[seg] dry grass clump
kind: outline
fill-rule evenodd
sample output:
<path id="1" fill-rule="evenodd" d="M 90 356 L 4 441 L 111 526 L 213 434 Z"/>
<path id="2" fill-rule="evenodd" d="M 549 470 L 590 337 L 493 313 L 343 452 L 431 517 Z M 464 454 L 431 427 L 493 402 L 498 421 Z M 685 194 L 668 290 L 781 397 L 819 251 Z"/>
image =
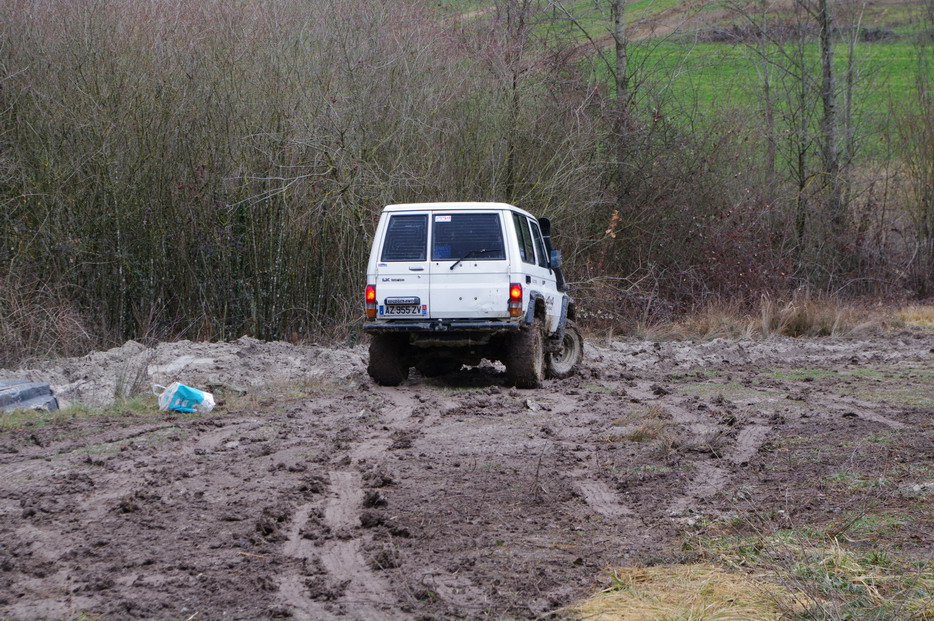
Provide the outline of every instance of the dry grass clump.
<path id="1" fill-rule="evenodd" d="M 689 619 L 693 621 L 768 621 L 782 618 L 783 610 L 776 602 L 775 593 L 783 593 L 775 584 L 766 586 L 742 574 L 728 572 L 708 564 L 668 565 L 645 568 L 615 569 L 612 574 L 612 586 L 596 594 L 573 610 L 574 617 L 582 619 L 630 621 L 664 619 Z"/>
<path id="2" fill-rule="evenodd" d="M 923 621 L 934 619 L 934 568 L 926 558 L 909 556 L 883 540 L 872 547 L 843 537 L 838 525 L 831 525 L 831 533 L 815 527 L 783 529 L 749 523 L 757 532 L 751 535 L 697 534 L 685 541 L 684 550 L 695 550 L 701 563 L 614 570 L 611 585 L 572 609 L 573 618 L 611 620 L 688 619 L 695 621 L 793 619 L 891 619 Z M 863 515 L 866 527 L 881 526 L 884 516 Z"/>
<path id="3" fill-rule="evenodd" d="M 900 554 L 890 545 L 851 546 L 836 533 L 829 534 L 809 527 L 792 530 L 777 530 L 767 526 L 765 531 L 746 537 L 721 536 L 701 537 L 689 546 L 698 550 L 703 558 L 739 571 L 753 572 L 767 581 L 765 589 L 788 618 L 823 619 L 934 619 L 934 576 L 930 562 Z M 864 516 L 870 524 L 879 517 Z"/>
<path id="4" fill-rule="evenodd" d="M 675 322 L 666 328 L 657 331 L 658 335 L 667 333 L 670 338 L 699 338 L 707 340 L 718 338 L 752 338 L 756 336 L 757 324 L 755 318 L 735 303 L 722 303 L 718 302 L 705 306 L 697 312 Z"/>
<path id="5" fill-rule="evenodd" d="M 907 326 L 913 326 L 930 328 L 934 328 L 934 305 L 909 305 L 899 310 L 896 314 L 897 321 Z"/>
<path id="6" fill-rule="evenodd" d="M 629 418 L 634 422 L 638 423 L 636 427 L 629 431 L 614 438 L 616 440 L 623 440 L 635 442 L 646 442 L 656 440 L 668 443 L 673 440 L 674 432 L 672 426 L 671 415 L 660 406 L 653 405 L 645 408 L 641 408 Z"/>
<path id="7" fill-rule="evenodd" d="M 636 442 L 644 442 L 657 439 L 670 427 L 670 422 L 658 419 L 647 419 L 640 424 L 636 429 L 624 435 L 624 439 Z"/>
<path id="8" fill-rule="evenodd" d="M 806 292 L 797 292 L 788 299 L 782 300 L 763 295 L 757 308 L 749 309 L 735 302 L 715 302 L 686 317 L 668 324 L 657 326 L 650 331 L 650 336 L 657 339 L 673 339 L 696 338 L 708 340 L 718 338 L 728 339 L 766 337 L 773 335 L 796 337 L 840 336 L 881 328 L 886 318 L 880 311 L 851 302 L 846 302 L 829 295 L 819 295 Z"/>
<path id="9" fill-rule="evenodd" d="M 793 337 L 810 336 L 837 336 L 849 333 L 859 326 L 870 325 L 879 320 L 871 313 L 850 303 L 845 303 L 831 296 L 797 293 L 787 302 L 774 301 L 767 296 L 763 296 L 760 304 L 761 330 L 763 335 L 776 334 Z"/>

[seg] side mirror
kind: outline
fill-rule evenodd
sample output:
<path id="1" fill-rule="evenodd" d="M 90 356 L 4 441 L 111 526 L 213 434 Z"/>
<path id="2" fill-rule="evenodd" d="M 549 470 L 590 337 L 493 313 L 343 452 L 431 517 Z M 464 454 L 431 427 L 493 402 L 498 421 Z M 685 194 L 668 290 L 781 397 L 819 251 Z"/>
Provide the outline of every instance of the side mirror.
<path id="1" fill-rule="evenodd" d="M 560 252 L 557 250 L 551 250 L 550 255 L 550 265 L 552 268 L 559 269 L 562 267 L 562 260 Z"/>

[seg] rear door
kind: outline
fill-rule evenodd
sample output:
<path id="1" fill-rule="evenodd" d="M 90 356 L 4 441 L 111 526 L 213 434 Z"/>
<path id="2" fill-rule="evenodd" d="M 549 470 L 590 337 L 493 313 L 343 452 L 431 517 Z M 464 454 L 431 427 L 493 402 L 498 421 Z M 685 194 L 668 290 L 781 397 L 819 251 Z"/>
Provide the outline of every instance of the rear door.
<path id="1" fill-rule="evenodd" d="M 389 213 L 376 273 L 377 315 L 379 319 L 419 319 L 428 317 L 430 306 L 428 246 L 429 216 L 428 212 L 416 213 Z"/>
<path id="2" fill-rule="evenodd" d="M 431 214 L 430 272 L 431 278 L 432 302 L 429 312 L 430 317 L 445 319 L 459 318 L 472 319 L 508 318 L 509 261 L 505 243 L 504 225 L 501 211 L 478 212 L 438 211 Z"/>

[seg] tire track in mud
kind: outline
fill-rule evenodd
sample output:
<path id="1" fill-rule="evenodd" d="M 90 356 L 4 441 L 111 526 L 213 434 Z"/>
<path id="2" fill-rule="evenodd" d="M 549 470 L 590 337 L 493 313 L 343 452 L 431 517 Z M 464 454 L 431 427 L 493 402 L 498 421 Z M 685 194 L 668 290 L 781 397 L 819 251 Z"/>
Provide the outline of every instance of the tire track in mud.
<path id="1" fill-rule="evenodd" d="M 280 598 L 284 600 L 287 606 L 304 618 L 329 620 L 338 618 L 326 609 L 323 604 L 315 601 L 308 595 L 305 579 L 302 572 L 284 576 L 281 580 L 279 586 Z M 283 546 L 283 555 L 300 561 L 304 570 L 308 564 L 316 562 L 318 555 L 313 542 L 304 537 L 303 531 L 313 510 L 319 503 L 308 503 L 301 506 L 294 514 L 287 541 Z"/>
<path id="2" fill-rule="evenodd" d="M 355 618 L 376 620 L 399 618 L 389 609 L 397 602 L 388 583 L 370 569 L 363 553 L 363 546 L 371 541 L 371 536 L 354 537 L 352 532 L 360 526 L 360 513 L 364 495 L 360 473 L 355 471 L 331 471 L 330 475 L 332 495 L 325 508 L 325 521 L 337 538 L 326 543 L 320 555 L 322 564 L 334 580 L 347 585 L 342 596 L 343 602 Z"/>
<path id="3" fill-rule="evenodd" d="M 328 499 L 323 503 L 308 503 L 301 506 L 294 514 L 287 542 L 283 545 L 283 554 L 300 561 L 305 565 L 316 565 L 326 572 L 325 582 L 336 587 L 337 597 L 327 606 L 313 599 L 301 574 L 286 576 L 280 583 L 280 596 L 296 614 L 315 619 L 349 618 L 364 621 L 390 621 L 406 617 L 399 610 L 399 601 L 390 583 L 370 567 L 365 550 L 373 541 L 372 534 L 360 528 L 365 495 L 361 471 L 363 464 L 378 463 L 392 444 L 392 432 L 404 427 L 419 400 L 404 388 L 392 389 L 379 388 L 376 392 L 389 405 L 380 410 L 380 420 L 385 423 L 375 436 L 357 440 L 343 451 L 332 456 L 331 464 L 346 464 L 328 472 Z M 304 531 L 312 513 L 319 509 L 330 535 L 323 545 L 316 545 L 307 539 Z"/>
<path id="4" fill-rule="evenodd" d="M 678 517 L 687 511 L 692 510 L 694 505 L 701 501 L 714 496 L 725 487 L 730 478 L 730 474 L 723 468 L 710 461 L 693 461 L 695 473 L 682 493 L 668 504 L 668 514 L 672 517 Z"/>
<path id="5" fill-rule="evenodd" d="M 912 426 L 892 419 L 872 410 L 874 404 L 869 403 L 852 398 L 840 397 L 823 397 L 811 400 L 811 403 L 824 407 L 837 412 L 841 412 L 844 416 L 851 414 L 865 420 L 883 425 L 895 430 L 902 430 L 911 428 Z"/>
<path id="6" fill-rule="evenodd" d="M 25 460 L 21 458 L 16 460 L 22 465 L 21 469 L 28 469 L 32 462 L 40 462 L 72 456 L 78 451 L 88 452 L 86 444 L 69 439 L 40 441 L 34 434 L 36 446 L 31 447 L 36 450 L 18 452 Z M 125 433 L 103 438 L 95 444 L 100 452 L 129 441 L 151 434 L 174 429 L 182 430 L 182 426 L 178 423 L 153 425 L 147 424 Z M 5 465 L 0 465 L 0 469 L 5 468 Z M 16 473 L 17 469 L 10 472 Z"/>
<path id="7" fill-rule="evenodd" d="M 911 425 L 894 420 L 876 411 L 878 404 L 841 395 L 825 394 L 814 397 L 808 393 L 793 398 L 805 403 L 826 408 L 831 411 L 846 414 L 851 413 L 861 419 L 880 424 L 895 430 L 911 429 Z M 778 389 L 766 386 L 757 385 L 755 389 L 760 392 L 773 394 L 779 397 L 788 398 L 789 392 L 788 388 Z"/>
<path id="8" fill-rule="evenodd" d="M 353 464 L 358 465 L 371 460 L 378 460 L 383 456 L 393 443 L 391 431 L 410 431 L 406 423 L 411 419 L 412 413 L 419 404 L 418 398 L 405 387 L 394 388 L 378 387 L 374 391 L 381 399 L 388 403 L 379 413 L 380 419 L 390 432 L 380 432 L 375 436 L 358 442 L 348 451 Z"/>
<path id="9" fill-rule="evenodd" d="M 668 392 L 655 390 L 651 382 L 638 382 L 635 388 L 629 388 L 629 393 L 644 403 L 656 403 L 672 416 L 673 420 L 694 436 L 691 441 L 700 446 L 707 445 L 712 456 L 688 460 L 694 468 L 694 473 L 681 493 L 669 502 L 667 512 L 670 517 L 678 517 L 693 509 L 696 504 L 713 497 L 725 488 L 732 478 L 731 468 L 745 466 L 756 454 L 765 442 L 773 427 L 757 417 L 752 419 L 739 430 L 729 449 L 719 451 L 709 445 L 718 441 L 723 429 L 707 415 L 696 413 L 666 398 Z"/>
<path id="10" fill-rule="evenodd" d="M 727 458 L 732 463 L 739 466 L 746 465 L 754 457 L 766 440 L 772 429 L 771 425 L 753 422 L 749 424 L 740 430 L 735 441 L 733 449 Z"/>
<path id="11" fill-rule="evenodd" d="M 595 512 L 608 518 L 617 519 L 627 522 L 634 521 L 634 512 L 629 508 L 620 502 L 617 494 L 604 482 L 586 478 L 576 481 L 577 488 L 585 501 Z M 580 471 L 580 475 L 584 476 L 586 474 Z"/>
<path id="12" fill-rule="evenodd" d="M 433 393 L 434 389 L 424 386 L 404 386 L 394 388 L 380 387 L 374 391 L 384 399 L 386 404 L 380 413 L 380 420 L 385 423 L 385 430 L 379 437 L 366 440 L 351 450 L 351 455 L 358 468 L 375 460 L 377 467 L 386 450 L 394 447 L 393 437 L 402 434 L 414 439 L 421 435 L 423 428 L 428 428 L 440 419 L 444 412 L 455 409 L 460 405 L 461 395 L 452 395 L 439 399 L 423 396 L 423 392 Z M 417 568 L 410 568 L 397 577 L 393 584 L 402 599 L 412 598 L 416 592 L 426 593 L 421 587 L 429 587 L 434 596 L 461 610 L 480 610 L 489 604 L 487 593 L 466 574 L 452 573 L 444 568 L 420 561 Z M 374 452 L 375 447 L 384 447 L 380 453 Z M 405 567 L 405 557 L 399 566 Z M 410 615 L 400 615 L 406 619 Z"/>
<path id="13" fill-rule="evenodd" d="M 359 619 L 542 618 L 592 592 L 604 569 L 669 557 L 697 517 L 710 518 L 786 503 L 789 492 L 816 502 L 794 507 L 798 514 L 837 519 L 838 496 L 822 497 L 824 472 L 831 466 L 885 475 L 880 456 L 905 456 L 905 465 L 930 459 L 926 412 L 881 393 L 927 389 L 927 375 L 895 369 L 866 389 L 880 387 L 879 402 L 854 400 L 858 387 L 818 376 L 808 385 L 763 374 L 764 365 L 843 366 L 862 346 L 848 343 L 844 351 L 786 360 L 762 353 L 747 360 L 734 353 L 738 345 L 681 345 L 635 343 L 588 364 L 577 378 L 547 383 L 538 391 L 511 390 L 498 372 L 466 370 L 438 380 L 414 379 L 397 388 L 379 388 L 363 378 L 309 392 L 306 398 L 282 395 L 255 409 L 197 417 L 78 419 L 50 428 L 24 428 L 0 437 L 1 562 L 14 565 L 0 577 L 11 603 L 0 614 L 14 618 L 64 617 L 82 611 L 108 618 L 190 618 L 195 613 L 234 618 Z M 880 452 L 873 443 L 858 452 L 830 445 L 894 428 L 907 439 Z M 636 440 L 628 433 L 646 421 L 658 426 L 659 436 Z M 928 338 L 911 358 L 930 361 Z M 782 446 L 784 438 L 805 439 L 804 446 Z M 930 534 L 919 529 L 920 544 L 930 549 Z M 744 346 L 763 353 L 776 348 L 771 344 Z M 386 505 L 369 506 L 378 492 Z"/>
<path id="14" fill-rule="evenodd" d="M 729 432 L 709 415 L 711 408 L 696 411 L 686 402 L 680 401 L 685 395 L 670 395 L 669 391 L 658 386 L 648 379 L 628 383 L 625 390 L 635 400 L 644 404 L 661 406 L 688 435 L 687 443 L 695 443 L 707 456 L 692 456 L 693 451 L 681 451 L 693 472 L 678 495 L 672 498 L 668 506 L 668 517 L 679 518 L 701 506 L 730 485 L 735 475 L 751 462 L 774 431 L 768 411 L 759 410 L 753 400 L 745 405 L 756 408 L 750 417 L 750 412 Z M 846 396 L 829 393 L 812 394 L 807 389 L 802 396 L 795 398 L 823 410 L 817 415 L 833 419 L 843 416 L 855 417 L 898 431 L 910 429 L 911 425 L 893 419 L 880 412 L 881 405 Z M 755 389 L 764 393 L 771 393 L 782 399 L 788 397 L 788 387 L 773 388 L 756 384 Z M 740 372 L 741 377 L 754 377 Z M 720 437 L 725 432 L 729 435 Z"/>

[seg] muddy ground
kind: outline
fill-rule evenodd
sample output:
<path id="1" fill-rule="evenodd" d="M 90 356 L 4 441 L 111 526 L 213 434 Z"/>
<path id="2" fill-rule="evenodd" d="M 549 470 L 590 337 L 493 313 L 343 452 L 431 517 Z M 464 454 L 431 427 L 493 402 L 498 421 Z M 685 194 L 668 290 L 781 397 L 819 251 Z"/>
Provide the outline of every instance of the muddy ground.
<path id="1" fill-rule="evenodd" d="M 210 415 L 169 415 L 152 411 L 79 412 L 65 420 L 6 421 L 0 436 L 0 614 L 6 618 L 311 619 L 526 619 L 574 616 L 566 607 L 605 584 L 607 567 L 689 561 L 697 552 L 684 544 L 690 535 L 713 524 L 844 525 L 854 514 L 903 515 L 886 542 L 904 555 L 934 557 L 934 334 L 919 331 L 862 339 L 588 343 L 584 368 L 571 380 L 548 382 L 540 391 L 508 388 L 501 368 L 486 366 L 427 381 L 414 373 L 401 388 L 376 388 L 365 375 L 365 350 L 267 344 L 247 339 L 227 344 L 165 344 L 152 351 L 137 344 L 24 372 L 30 378 L 51 380 L 71 401 L 105 402 L 126 385 L 177 380 L 213 385 L 225 403 Z"/>

